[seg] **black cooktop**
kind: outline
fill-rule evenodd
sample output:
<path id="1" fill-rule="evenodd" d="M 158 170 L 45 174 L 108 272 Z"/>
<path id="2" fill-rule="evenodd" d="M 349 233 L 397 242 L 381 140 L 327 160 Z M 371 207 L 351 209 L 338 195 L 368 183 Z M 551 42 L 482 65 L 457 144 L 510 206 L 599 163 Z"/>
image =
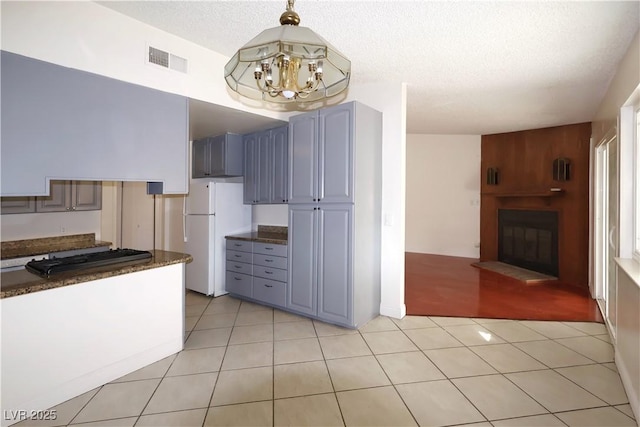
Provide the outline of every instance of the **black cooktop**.
<path id="1" fill-rule="evenodd" d="M 42 276 L 47 277 L 52 274 L 74 270 L 78 270 L 147 259 L 152 257 L 151 252 L 131 249 L 113 249 L 113 250 L 82 254 L 65 257 L 45 259 L 37 261 L 33 260 L 27 263 L 24 267 L 30 272 Z"/>

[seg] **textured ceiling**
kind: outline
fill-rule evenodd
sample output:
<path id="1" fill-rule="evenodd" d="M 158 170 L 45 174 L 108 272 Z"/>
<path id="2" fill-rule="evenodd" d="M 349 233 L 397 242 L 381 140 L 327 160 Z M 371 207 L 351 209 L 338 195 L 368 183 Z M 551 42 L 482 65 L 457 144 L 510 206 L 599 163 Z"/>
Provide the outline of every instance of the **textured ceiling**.
<path id="1" fill-rule="evenodd" d="M 458 134 L 487 134 L 583 122 L 592 120 L 618 65 L 639 27 L 640 19 L 640 1 L 584 1 L 555 2 L 539 1 L 350 1 L 298 0 L 294 5 L 301 18 L 301 25 L 310 27 L 352 60 L 352 84 L 367 83 L 406 82 L 408 91 L 407 133 Z M 264 29 L 279 25 L 278 18 L 285 9 L 286 0 L 272 1 L 177 1 L 99 2 L 107 7 L 228 56 Z"/>

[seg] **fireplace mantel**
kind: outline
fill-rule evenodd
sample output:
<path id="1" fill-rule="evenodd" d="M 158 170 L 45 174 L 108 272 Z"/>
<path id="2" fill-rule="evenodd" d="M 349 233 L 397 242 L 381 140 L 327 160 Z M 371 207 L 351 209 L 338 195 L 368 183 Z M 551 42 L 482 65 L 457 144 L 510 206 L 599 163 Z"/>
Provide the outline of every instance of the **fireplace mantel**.
<path id="1" fill-rule="evenodd" d="M 520 192 L 506 193 L 486 192 L 480 193 L 483 195 L 492 196 L 498 198 L 515 198 L 538 197 L 555 197 L 560 196 L 564 194 L 564 189 L 551 189 L 547 191 L 535 192 Z"/>

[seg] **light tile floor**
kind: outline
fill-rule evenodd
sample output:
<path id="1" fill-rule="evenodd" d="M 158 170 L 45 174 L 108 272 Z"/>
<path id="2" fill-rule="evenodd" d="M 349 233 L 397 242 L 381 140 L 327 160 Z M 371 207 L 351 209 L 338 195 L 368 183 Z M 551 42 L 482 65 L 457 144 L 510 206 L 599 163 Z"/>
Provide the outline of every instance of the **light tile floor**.
<path id="1" fill-rule="evenodd" d="M 464 425 L 487 426 L 637 426 L 613 360 L 613 351 L 605 326 L 595 323 L 526 321 L 408 316 L 400 320 L 380 316 L 356 331 L 342 328 L 226 296 L 214 299 L 190 292 L 186 296 L 185 350 L 57 406 L 56 422 L 24 422 L 17 425 L 184 426 L 395 426 L 414 425 L 433 426 Z"/>

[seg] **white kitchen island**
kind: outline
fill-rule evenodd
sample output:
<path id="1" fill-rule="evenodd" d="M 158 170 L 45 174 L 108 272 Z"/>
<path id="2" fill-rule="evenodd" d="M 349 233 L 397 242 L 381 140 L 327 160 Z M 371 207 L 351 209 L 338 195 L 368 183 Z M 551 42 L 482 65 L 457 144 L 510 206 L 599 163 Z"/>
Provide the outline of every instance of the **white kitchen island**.
<path id="1" fill-rule="evenodd" d="M 63 273 L 52 279 L 41 278 L 25 271 L 2 273 L 2 298 L 0 302 L 2 325 L 1 354 L 2 426 L 10 425 L 32 415 L 34 411 L 44 410 L 182 350 L 184 329 L 184 265 L 192 260 L 189 255 L 162 251 L 152 251 L 154 257 L 148 261 L 89 270 Z"/>

